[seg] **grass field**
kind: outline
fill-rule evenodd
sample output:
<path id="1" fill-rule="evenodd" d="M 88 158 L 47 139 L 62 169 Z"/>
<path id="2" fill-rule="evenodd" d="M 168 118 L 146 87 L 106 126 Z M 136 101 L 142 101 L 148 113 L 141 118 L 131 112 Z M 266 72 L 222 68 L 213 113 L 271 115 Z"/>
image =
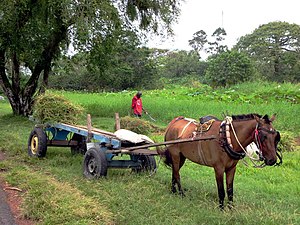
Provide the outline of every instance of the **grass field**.
<path id="1" fill-rule="evenodd" d="M 157 173 L 151 176 L 147 173 L 139 174 L 133 173 L 128 169 L 109 169 L 107 178 L 96 180 L 86 180 L 82 174 L 82 155 L 71 156 L 69 148 L 48 148 L 47 156 L 43 159 L 31 158 L 27 156 L 27 140 L 34 123 L 25 118 L 12 115 L 9 103 L 0 101 L 0 149 L 8 154 L 6 161 L 0 161 L 1 175 L 11 184 L 24 190 L 23 196 L 24 200 L 22 207 L 23 215 L 34 220 L 39 224 L 190 224 L 300 224 L 300 171 L 299 167 L 300 157 L 300 151 L 284 152 L 284 161 L 282 166 L 257 169 L 245 166 L 242 161 L 238 164 L 234 187 L 234 210 L 227 209 L 222 213 L 218 208 L 218 200 L 216 184 L 213 169 L 195 164 L 188 161 L 181 170 L 181 177 L 182 185 L 186 192 L 185 198 L 170 193 L 171 181 L 171 170 L 165 167 L 157 157 L 158 169 Z M 282 132 L 289 132 L 295 137 L 300 137 L 300 122 L 299 85 L 284 84 L 280 87 L 276 84 L 261 85 L 257 84 L 247 84 L 243 86 L 237 86 L 233 89 L 213 91 L 203 87 L 191 89 L 183 87 L 163 90 L 145 91 L 143 95 L 143 102 L 150 114 L 157 120 L 156 124 L 164 127 L 173 117 L 181 115 L 196 119 L 203 115 L 212 114 L 222 118 L 222 113 L 236 114 L 249 113 L 270 114 L 277 113 L 277 119 L 273 125 Z M 82 105 L 86 111 L 92 115 L 92 120 L 95 127 L 110 131 L 114 129 L 114 112 L 119 112 L 121 117 L 129 114 L 131 98 L 135 92 L 105 93 L 80 93 L 55 91 L 75 103 Z M 81 123 L 85 123 L 83 116 Z"/>

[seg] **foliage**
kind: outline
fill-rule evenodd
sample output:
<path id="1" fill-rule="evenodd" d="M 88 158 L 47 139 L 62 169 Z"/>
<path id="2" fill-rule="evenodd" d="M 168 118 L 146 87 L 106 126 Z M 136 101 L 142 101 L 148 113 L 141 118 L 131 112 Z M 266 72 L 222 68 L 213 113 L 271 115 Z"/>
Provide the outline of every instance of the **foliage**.
<path id="1" fill-rule="evenodd" d="M 226 33 L 225 29 L 219 27 L 212 34 L 210 39 L 207 38 L 207 33 L 203 30 L 197 31 L 197 32 L 193 34 L 193 39 L 189 40 L 189 44 L 194 50 L 198 55 L 201 59 L 200 55 L 201 51 L 203 51 L 211 55 L 216 55 L 228 50 L 227 46 L 222 44 L 222 43 L 225 39 Z"/>
<path id="2" fill-rule="evenodd" d="M 6 0 L 2 0 L 0 7 L 0 84 L 9 100 L 14 113 L 20 115 L 30 115 L 33 102 L 33 96 L 38 92 L 43 92 L 47 85 L 53 61 L 60 55 L 61 51 L 67 51 L 71 41 L 76 51 L 89 51 L 95 44 L 100 42 L 108 36 L 119 30 L 129 30 L 140 34 L 137 28 L 147 31 L 157 33 L 162 33 L 171 32 L 171 24 L 178 18 L 180 0 L 161 0 L 133 1 L 109 0 L 101 1 L 93 0 L 89 1 L 53 0 L 38 1 L 32 0 L 14 1 Z M 22 84 L 20 80 L 25 70 L 28 79 Z M 6 70 L 9 62 L 12 65 L 10 70 Z"/>
<path id="3" fill-rule="evenodd" d="M 297 150 L 297 143 L 296 145 L 294 134 L 293 136 L 292 132 L 288 132 L 284 131 L 285 132 L 280 132 L 281 139 L 278 145 L 278 149 L 279 149 L 283 152 L 292 152 Z"/>
<path id="4" fill-rule="evenodd" d="M 88 58 L 87 53 L 78 53 L 71 57 L 66 56 L 62 56 L 58 59 L 57 59 L 53 65 L 52 74 L 49 78 L 49 82 L 48 87 L 50 88 L 70 90 L 93 90 L 92 86 L 96 86 L 92 76 L 89 74 L 87 66 L 88 62 Z"/>
<path id="5" fill-rule="evenodd" d="M 162 133 L 164 132 L 164 128 L 162 128 L 148 121 L 145 121 L 145 120 L 133 117 L 126 116 L 120 118 L 120 125 L 122 129 L 125 129 L 130 130 L 136 133 L 141 134 L 148 135 L 152 133 Z"/>
<path id="6" fill-rule="evenodd" d="M 220 88 L 216 90 L 213 90 L 207 86 L 202 86 L 204 87 L 198 89 L 194 92 L 189 93 L 188 95 L 201 99 L 206 100 L 208 99 L 213 100 L 218 100 L 224 102 L 249 103 L 256 104 L 263 103 L 280 101 L 281 102 L 286 102 L 294 104 L 300 104 L 300 92 L 299 85 L 295 85 L 286 83 L 281 85 L 277 83 L 259 81 L 256 82 L 247 82 L 235 85 L 228 88 Z"/>
<path id="7" fill-rule="evenodd" d="M 219 54 L 214 57 L 211 57 L 208 61 L 208 67 L 205 74 L 205 81 L 211 85 L 215 87 L 222 87 L 229 86 L 249 80 L 250 80 L 254 73 L 254 67 L 251 62 L 251 61 L 245 54 L 234 51 L 228 51 Z"/>
<path id="8" fill-rule="evenodd" d="M 94 57 L 91 66 L 95 66 L 91 70 L 95 77 L 94 79 L 98 85 L 98 88 L 103 89 L 110 90 L 114 90 L 139 89 L 143 88 L 144 89 L 157 88 L 157 80 L 158 80 L 156 67 L 153 62 L 150 56 L 151 51 L 146 48 L 138 48 L 123 44 L 119 46 L 115 45 L 113 51 L 109 54 L 101 55 L 99 49 L 95 49 Z M 103 59 L 107 57 L 109 58 L 108 63 L 106 70 L 103 70 L 102 63 Z"/>
<path id="9" fill-rule="evenodd" d="M 203 77 L 206 66 L 205 62 L 199 60 L 198 56 L 195 51 L 190 51 L 190 52 L 181 50 L 183 51 L 173 51 L 167 52 L 157 57 L 157 61 L 159 73 L 159 78 L 165 78 L 172 79 L 175 83 L 187 77 L 196 77 L 199 81 Z"/>
<path id="10" fill-rule="evenodd" d="M 286 22 L 270 22 L 270 23 L 261 25 L 251 33 L 240 38 L 240 39 L 234 48 L 246 52 L 249 56 L 255 60 L 262 76 L 272 81 L 283 82 L 281 81 L 299 82 L 300 77 L 299 70 L 299 66 L 300 58 L 299 54 L 300 46 L 300 26 L 296 24 L 290 24 Z"/>
<path id="11" fill-rule="evenodd" d="M 111 51 L 106 53 L 103 49 L 107 47 L 103 44 L 96 47 L 88 54 L 79 53 L 70 58 L 64 57 L 57 61 L 53 71 L 53 76 L 50 77 L 49 82 L 49 87 L 58 89 L 73 90 L 104 91 L 102 90 L 115 91 L 130 89 L 145 89 L 156 88 L 158 82 L 157 71 L 153 62 L 150 58 L 150 51 L 146 48 L 140 48 L 125 46 L 123 42 L 122 46 L 115 45 Z"/>
<path id="12" fill-rule="evenodd" d="M 50 93 L 45 93 L 45 94 L 38 96 L 34 104 L 33 117 L 42 124 L 47 123 L 60 123 L 77 124 L 77 123 L 83 112 L 83 108 L 82 107 L 71 102 L 66 99 L 62 96 Z"/>

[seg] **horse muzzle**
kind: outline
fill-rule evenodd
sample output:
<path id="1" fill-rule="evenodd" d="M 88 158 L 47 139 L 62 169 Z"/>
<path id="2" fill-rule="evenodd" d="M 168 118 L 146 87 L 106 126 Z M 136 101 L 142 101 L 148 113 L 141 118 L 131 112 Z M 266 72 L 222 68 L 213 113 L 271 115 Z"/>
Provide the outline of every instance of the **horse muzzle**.
<path id="1" fill-rule="evenodd" d="M 265 159 L 264 161 L 266 165 L 271 166 L 275 164 L 277 160 L 276 158 L 274 159 Z"/>

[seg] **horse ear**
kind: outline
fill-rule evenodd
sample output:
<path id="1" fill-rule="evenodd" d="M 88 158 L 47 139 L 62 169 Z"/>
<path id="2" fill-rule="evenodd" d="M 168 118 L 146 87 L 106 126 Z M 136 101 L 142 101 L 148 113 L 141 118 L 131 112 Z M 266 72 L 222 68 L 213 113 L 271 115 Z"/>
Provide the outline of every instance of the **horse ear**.
<path id="1" fill-rule="evenodd" d="M 276 114 L 273 114 L 271 118 L 270 119 L 271 123 L 272 122 L 276 119 Z"/>
<path id="2" fill-rule="evenodd" d="M 259 124 L 261 122 L 261 118 L 259 116 L 255 115 L 254 116 L 254 117 Z"/>

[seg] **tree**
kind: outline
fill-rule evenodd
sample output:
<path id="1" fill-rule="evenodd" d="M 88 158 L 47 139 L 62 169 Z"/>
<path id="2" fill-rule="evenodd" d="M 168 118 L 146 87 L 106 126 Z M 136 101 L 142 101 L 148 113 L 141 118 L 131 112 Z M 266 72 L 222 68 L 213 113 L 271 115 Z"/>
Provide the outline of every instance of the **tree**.
<path id="1" fill-rule="evenodd" d="M 48 78 L 51 71 L 52 64 L 62 51 L 67 51 L 68 45 L 72 42 L 74 46 L 77 50 L 89 51 L 95 43 L 100 41 L 115 30 L 122 29 L 138 32 L 138 28 L 145 31 L 152 31 L 155 33 L 159 33 L 164 30 L 171 31 L 170 24 L 178 18 L 180 0 L 94 0 L 86 1 L 80 0 L 76 1 L 70 0 L 24 0 L 20 1 L 2 0 L 0 6 L 0 84 L 12 107 L 14 114 L 27 115 L 31 113 L 33 98 L 38 92 L 43 91 L 48 82 Z M 24 84 L 21 83 L 21 76 L 26 78 Z"/>
<path id="2" fill-rule="evenodd" d="M 248 56 L 244 53 L 240 53 L 236 51 L 228 51 L 219 54 L 213 57 L 209 58 L 208 63 L 208 67 L 205 74 L 205 79 L 207 83 L 215 87 L 220 87 L 218 86 L 224 87 L 232 85 L 252 79 L 250 77 L 253 76 L 255 71 L 252 63 Z"/>
<path id="3" fill-rule="evenodd" d="M 190 41 L 189 39 L 189 44 L 194 50 L 198 54 L 199 58 L 201 58 L 200 53 L 203 49 L 205 45 L 208 41 L 207 39 L 207 35 L 205 31 L 201 30 L 193 34 L 193 37 Z"/>
<path id="4" fill-rule="evenodd" d="M 226 51 L 229 48 L 225 45 L 222 45 L 222 43 L 225 39 L 225 37 L 227 34 L 224 28 L 217 28 L 213 33 L 212 35 L 213 41 L 208 42 L 209 46 L 206 50 L 206 52 L 212 55 L 218 54 Z"/>
<path id="5" fill-rule="evenodd" d="M 157 71 L 151 56 L 151 50 L 145 47 L 140 47 L 140 42 L 136 34 L 130 31 L 119 31 L 104 39 L 105 41 L 95 46 L 90 53 L 90 65 L 89 70 L 94 76 L 101 88 L 112 90 L 122 90 L 130 88 L 141 88 L 145 89 L 150 88 L 155 88 L 155 84 L 157 79 Z"/>
<path id="6" fill-rule="evenodd" d="M 191 76 L 199 79 L 204 76 L 204 71 L 206 68 L 206 63 L 202 61 L 199 60 L 198 54 L 194 51 L 185 51 L 181 50 L 183 51 L 170 51 L 166 53 L 158 58 L 159 70 L 160 77 L 163 77 L 175 80 L 181 79 L 188 76 L 191 77 Z"/>
<path id="7" fill-rule="evenodd" d="M 251 34 L 241 37 L 237 44 L 234 48 L 240 51 L 246 52 L 249 56 L 255 60 L 262 74 L 267 78 L 274 81 L 293 81 L 299 67 L 300 55 L 300 26 L 296 24 L 290 24 L 286 22 L 270 22 L 270 23 L 262 25 L 255 29 Z M 298 78 L 300 74 L 298 70 Z"/>
<path id="8" fill-rule="evenodd" d="M 96 82 L 89 72 L 88 69 L 88 60 L 89 54 L 85 52 L 81 52 L 72 56 L 68 56 L 62 55 L 53 63 L 51 76 L 49 78 L 49 82 L 48 86 L 49 88 L 69 90 L 87 90 L 94 91 L 97 89 L 92 87 L 97 86 Z"/>
<path id="9" fill-rule="evenodd" d="M 210 41 L 207 37 L 207 35 L 205 31 L 201 30 L 193 34 L 193 39 L 189 40 L 189 44 L 198 54 L 201 59 L 200 55 L 201 51 L 203 51 L 208 54 L 213 55 L 221 53 L 227 50 L 229 48 L 225 45 L 222 45 L 222 43 L 225 39 L 226 33 L 225 29 L 220 27 L 215 30 L 211 36 Z"/>

